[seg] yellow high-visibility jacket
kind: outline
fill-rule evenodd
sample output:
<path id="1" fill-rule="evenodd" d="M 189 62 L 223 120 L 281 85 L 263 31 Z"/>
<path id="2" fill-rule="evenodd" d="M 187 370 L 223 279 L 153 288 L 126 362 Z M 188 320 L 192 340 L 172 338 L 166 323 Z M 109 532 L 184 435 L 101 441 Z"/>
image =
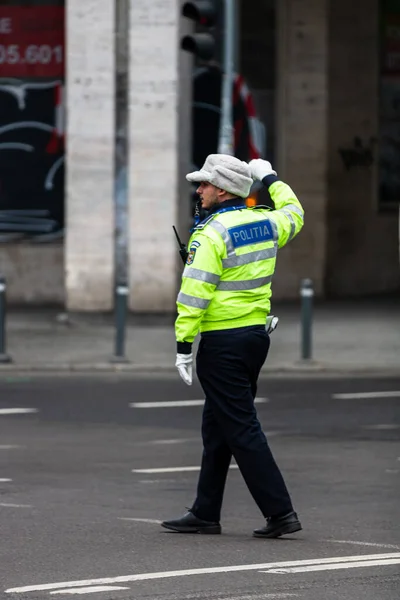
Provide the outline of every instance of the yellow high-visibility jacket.
<path id="1" fill-rule="evenodd" d="M 303 226 L 304 211 L 294 192 L 287 184 L 274 178 L 274 182 L 269 187 L 269 193 L 275 205 L 275 211 L 264 207 L 247 208 L 242 199 L 237 199 L 237 206 L 231 206 L 236 203 L 231 200 L 227 208 L 225 203 L 194 229 L 188 245 L 189 252 L 177 301 L 178 316 L 175 323 L 175 330 L 178 347 L 183 342 L 192 343 L 199 331 L 223 330 L 254 325 L 265 325 L 270 309 L 271 283 L 275 268 L 277 251 L 296 236 Z"/>

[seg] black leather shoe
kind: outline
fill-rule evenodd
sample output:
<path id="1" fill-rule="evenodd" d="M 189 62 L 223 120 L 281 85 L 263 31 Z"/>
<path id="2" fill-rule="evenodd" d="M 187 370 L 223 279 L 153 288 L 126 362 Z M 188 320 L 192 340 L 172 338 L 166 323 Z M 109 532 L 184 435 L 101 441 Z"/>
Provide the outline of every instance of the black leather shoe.
<path id="1" fill-rule="evenodd" d="M 293 533 L 301 530 L 302 527 L 297 515 L 295 512 L 291 512 L 283 516 L 277 517 L 271 517 L 267 519 L 266 527 L 254 530 L 253 535 L 255 537 L 272 538 L 276 538 L 282 535 Z"/>
<path id="2" fill-rule="evenodd" d="M 205 521 L 196 517 L 192 512 L 188 511 L 184 516 L 176 520 L 164 521 L 161 524 L 162 527 L 176 532 L 183 533 L 221 534 L 221 527 L 220 523 L 216 522 Z"/>

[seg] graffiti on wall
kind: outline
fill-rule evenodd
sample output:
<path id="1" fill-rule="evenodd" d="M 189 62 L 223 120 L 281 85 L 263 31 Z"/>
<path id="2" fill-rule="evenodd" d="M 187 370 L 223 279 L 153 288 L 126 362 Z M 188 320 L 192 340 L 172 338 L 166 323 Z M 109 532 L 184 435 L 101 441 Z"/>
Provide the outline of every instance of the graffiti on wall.
<path id="1" fill-rule="evenodd" d="M 367 142 L 363 142 L 360 137 L 356 136 L 354 138 L 351 146 L 339 148 L 339 153 L 342 159 L 344 165 L 347 170 L 358 167 L 369 168 L 374 162 L 374 149 L 376 141 L 375 138 L 370 138 Z"/>

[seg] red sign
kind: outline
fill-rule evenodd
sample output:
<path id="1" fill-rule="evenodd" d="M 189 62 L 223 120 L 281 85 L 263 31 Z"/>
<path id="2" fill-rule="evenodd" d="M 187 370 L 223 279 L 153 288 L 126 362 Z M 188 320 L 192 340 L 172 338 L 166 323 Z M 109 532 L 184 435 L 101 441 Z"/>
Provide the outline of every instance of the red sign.
<path id="1" fill-rule="evenodd" d="M 26 78 L 31 77 L 64 77 L 64 20 L 65 8 L 58 6 L 0 6 L 0 77 Z"/>

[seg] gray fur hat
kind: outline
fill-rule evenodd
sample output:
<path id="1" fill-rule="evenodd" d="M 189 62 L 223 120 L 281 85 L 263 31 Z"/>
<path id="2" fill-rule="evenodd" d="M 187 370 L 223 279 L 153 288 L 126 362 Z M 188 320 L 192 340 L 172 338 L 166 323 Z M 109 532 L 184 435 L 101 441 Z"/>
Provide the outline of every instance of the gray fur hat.
<path id="1" fill-rule="evenodd" d="M 229 193 L 239 197 L 246 198 L 249 196 L 250 190 L 253 183 L 249 165 L 245 162 L 238 159 L 232 156 L 223 154 L 212 154 L 207 157 L 201 170 L 190 173 L 186 175 L 186 179 L 190 182 L 208 182 L 217 187 Z"/>

